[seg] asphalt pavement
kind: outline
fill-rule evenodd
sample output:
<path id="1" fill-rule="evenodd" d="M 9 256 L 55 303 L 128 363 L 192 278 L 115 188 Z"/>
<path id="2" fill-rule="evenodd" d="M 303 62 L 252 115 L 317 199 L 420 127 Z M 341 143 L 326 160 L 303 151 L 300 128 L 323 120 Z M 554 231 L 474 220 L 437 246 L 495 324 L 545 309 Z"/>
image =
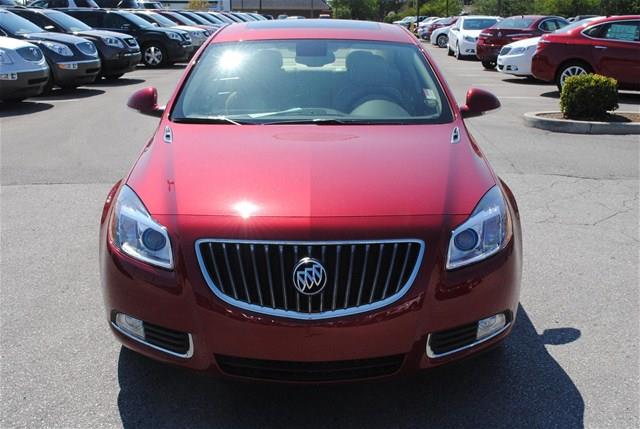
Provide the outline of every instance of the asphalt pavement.
<path id="1" fill-rule="evenodd" d="M 116 82 L 102 83 L 34 99 L 21 105 L 0 105 L 1 182 L 0 301 L 0 427 L 5 428 L 420 428 L 635 428 L 639 426 L 639 214 L 638 210 L 640 147 L 639 136 L 589 136 L 552 133 L 524 126 L 523 112 L 557 109 L 559 96 L 554 86 L 483 70 L 477 61 L 458 61 L 446 55 L 446 50 L 428 47 L 461 103 L 468 88 L 474 86 L 493 91 L 504 106 L 497 112 L 467 121 L 470 130 L 498 173 L 513 190 L 520 205 L 524 235 L 524 269 L 521 304 L 514 332 L 500 350 L 453 366 L 411 377 L 384 382 L 331 386 L 294 386 L 223 381 L 156 363 L 120 347 L 109 332 L 100 292 L 97 253 L 98 222 L 104 197 L 112 184 L 125 175 L 154 130 L 158 120 L 133 113 L 124 105 L 130 93 L 145 86 L 157 86 L 161 100 L 167 100 L 182 72 L 181 67 L 165 70 L 139 69 Z M 623 93 L 620 109 L 639 111 L 640 93 Z"/>

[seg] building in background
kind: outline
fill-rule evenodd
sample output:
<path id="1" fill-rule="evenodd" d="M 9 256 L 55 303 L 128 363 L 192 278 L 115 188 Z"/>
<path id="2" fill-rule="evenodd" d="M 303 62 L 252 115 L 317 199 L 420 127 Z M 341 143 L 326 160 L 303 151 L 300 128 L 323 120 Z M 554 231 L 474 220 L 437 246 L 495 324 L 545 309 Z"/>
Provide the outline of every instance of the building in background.
<path id="1" fill-rule="evenodd" d="M 321 14 L 331 14 L 331 9 L 325 0 L 229 0 L 231 10 L 237 11 L 256 12 L 264 14 L 268 14 L 276 17 L 280 15 L 312 17 L 317 18 Z"/>

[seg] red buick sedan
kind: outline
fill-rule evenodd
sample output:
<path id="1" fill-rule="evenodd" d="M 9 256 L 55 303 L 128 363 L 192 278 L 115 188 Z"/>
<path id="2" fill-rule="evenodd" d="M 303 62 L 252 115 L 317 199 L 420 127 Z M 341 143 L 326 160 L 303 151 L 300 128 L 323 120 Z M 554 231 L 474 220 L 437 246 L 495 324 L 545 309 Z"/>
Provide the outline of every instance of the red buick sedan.
<path id="1" fill-rule="evenodd" d="M 512 192 L 494 173 L 462 120 L 500 106 L 495 96 L 473 88 L 460 108 L 440 73 L 414 36 L 399 26 L 367 22 L 320 20 L 280 20 L 236 24 L 221 28 L 195 56 L 165 108 L 158 106 L 155 88 L 141 89 L 130 98 L 129 107 L 161 119 L 130 173 L 109 192 L 101 220 L 100 257 L 105 306 L 111 327 L 123 345 L 157 360 L 226 376 L 295 382 L 341 381 L 378 378 L 434 367 L 483 351 L 505 339 L 514 324 L 519 297 L 522 252 L 519 214 Z"/>
<path id="2" fill-rule="evenodd" d="M 498 56 L 501 49 L 504 45 L 520 40 L 540 36 L 557 30 L 569 24 L 569 21 L 561 17 L 551 16 L 526 15 L 524 16 L 514 16 L 504 19 L 493 26 L 482 31 L 479 36 L 476 48 L 476 56 L 481 61 L 484 68 L 489 69 L 495 68 Z"/>
<path id="3" fill-rule="evenodd" d="M 618 82 L 618 87 L 622 89 L 640 90 L 640 15 L 633 16 L 615 16 L 603 18 L 590 18 L 571 25 L 555 33 L 543 36 L 540 40 L 532 60 L 532 74 L 538 79 L 555 83 L 560 90 L 566 77 L 587 73 L 594 73 L 615 78 Z"/>

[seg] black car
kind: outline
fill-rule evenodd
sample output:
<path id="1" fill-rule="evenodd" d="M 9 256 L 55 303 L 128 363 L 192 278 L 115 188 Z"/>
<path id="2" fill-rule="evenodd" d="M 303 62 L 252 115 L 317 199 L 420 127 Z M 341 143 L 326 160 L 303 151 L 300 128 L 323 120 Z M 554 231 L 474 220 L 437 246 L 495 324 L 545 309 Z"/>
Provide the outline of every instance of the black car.
<path id="1" fill-rule="evenodd" d="M 37 0 L 27 3 L 28 7 L 49 8 L 99 8 L 99 5 L 93 0 Z"/>
<path id="2" fill-rule="evenodd" d="M 98 5 L 102 8 L 112 8 L 135 9 L 158 9 L 163 8 L 163 4 L 158 1 L 127 0 L 95 0 Z"/>
<path id="3" fill-rule="evenodd" d="M 142 62 L 148 67 L 159 67 L 174 64 L 172 63 L 187 61 L 192 55 L 194 48 L 188 33 L 179 29 L 160 28 L 128 11 L 118 10 L 92 9 L 67 9 L 63 11 L 96 29 L 115 31 L 133 36 L 141 47 L 142 53 Z"/>
<path id="4" fill-rule="evenodd" d="M 53 33 L 48 32 L 29 21 L 5 9 L 0 9 L 0 33 L 4 33 L 10 37 L 23 39 L 38 46 L 43 52 L 51 71 L 51 77 L 47 85 L 46 92 L 55 85 L 65 88 L 72 88 L 93 82 L 100 73 L 101 64 L 96 47 L 92 42 L 73 35 Z"/>
<path id="5" fill-rule="evenodd" d="M 219 24 L 215 24 L 215 25 L 208 20 L 196 14 L 195 12 L 182 10 L 175 11 L 183 16 L 187 17 L 189 19 L 194 22 L 197 27 L 208 30 L 209 32 L 213 32 L 221 26 Z"/>
<path id="6" fill-rule="evenodd" d="M 136 39 L 126 34 L 101 30 L 95 30 L 77 19 L 58 10 L 46 9 L 13 8 L 12 12 L 25 18 L 44 29 L 53 32 L 72 34 L 90 40 L 96 45 L 102 65 L 101 75 L 108 79 L 116 79 L 126 73 L 134 70 L 141 59 L 141 52 Z"/>

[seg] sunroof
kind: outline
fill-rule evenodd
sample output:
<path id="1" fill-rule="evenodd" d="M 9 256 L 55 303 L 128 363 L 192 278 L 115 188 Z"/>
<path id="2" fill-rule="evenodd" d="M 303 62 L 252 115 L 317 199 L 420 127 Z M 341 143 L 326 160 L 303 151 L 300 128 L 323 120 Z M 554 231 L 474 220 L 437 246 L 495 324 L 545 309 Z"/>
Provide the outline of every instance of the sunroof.
<path id="1" fill-rule="evenodd" d="M 316 28 L 339 29 L 350 29 L 373 30 L 378 29 L 378 23 L 366 21 L 344 20 L 314 19 L 283 19 L 281 20 L 257 21 L 250 22 L 246 24 L 248 29 L 278 29 L 301 28 Z"/>

